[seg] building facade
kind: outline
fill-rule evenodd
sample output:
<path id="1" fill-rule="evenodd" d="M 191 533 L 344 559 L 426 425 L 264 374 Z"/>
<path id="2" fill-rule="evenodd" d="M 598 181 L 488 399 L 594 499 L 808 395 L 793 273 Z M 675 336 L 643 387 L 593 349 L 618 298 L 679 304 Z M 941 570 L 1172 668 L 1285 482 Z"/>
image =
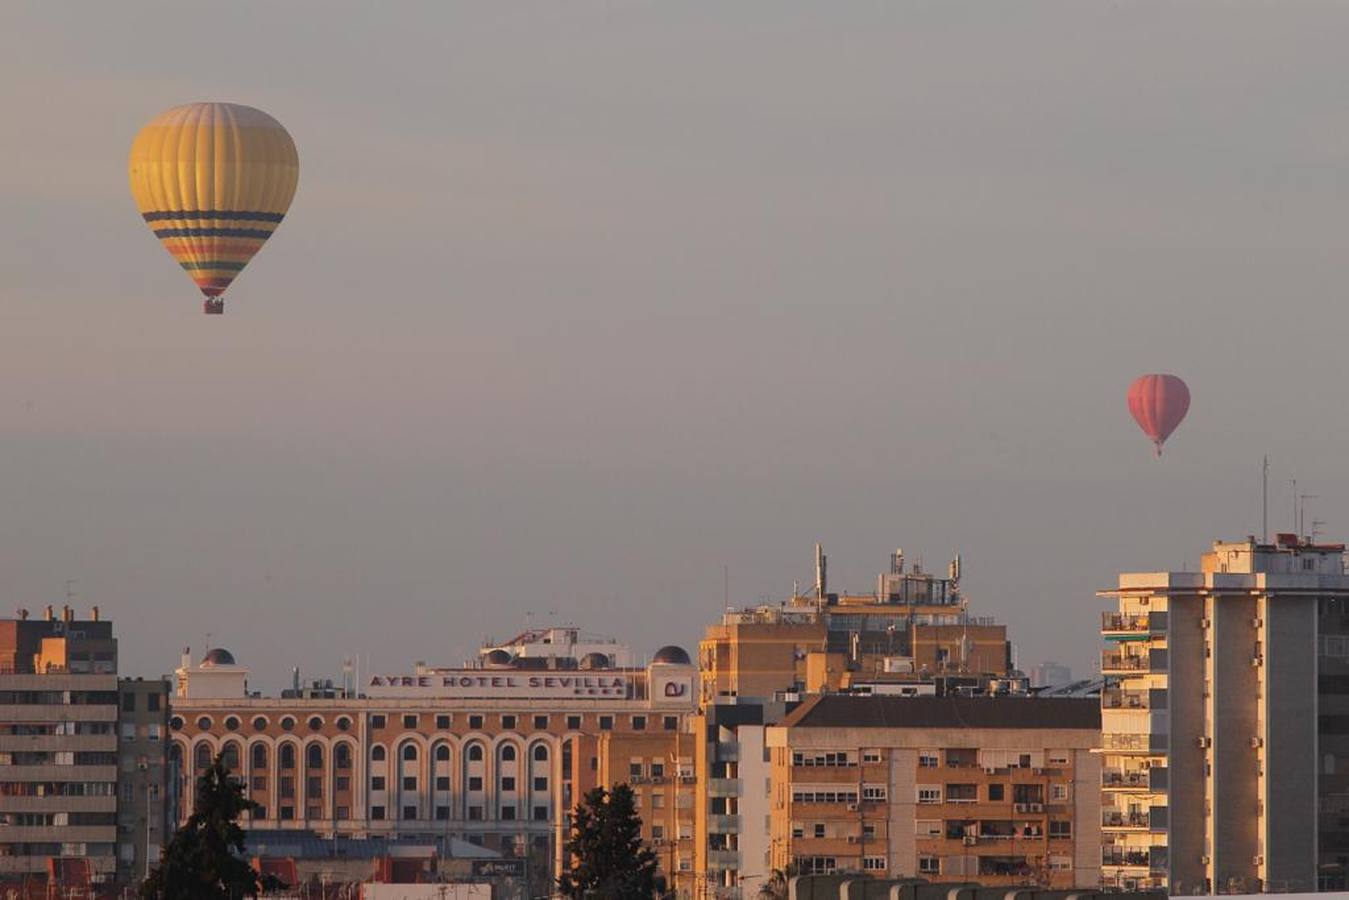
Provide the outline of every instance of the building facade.
<path id="1" fill-rule="evenodd" d="M 985 886 L 1038 885 L 1059 888 L 1096 883 L 1099 876 L 1099 708 L 1093 700 L 1021 697 L 916 697 L 823 695 L 809 698 L 779 724 L 766 729 L 771 761 L 772 864 L 775 869 L 794 867 L 799 874 L 863 873 L 882 878 L 921 877 L 936 881 L 976 882 Z"/>
<path id="2" fill-rule="evenodd" d="M 171 761 L 180 773 L 179 797 L 218 753 L 246 784 L 250 798 L 263 808 L 247 822 L 250 830 L 313 832 L 321 836 L 405 838 L 444 843 L 457 839 L 524 860 L 540 878 L 552 878 L 570 862 L 562 851 L 575 802 L 600 781 L 603 750 L 609 751 L 604 771 L 628 776 L 633 757 L 640 759 L 649 780 L 657 758 L 669 752 L 669 739 L 687 728 L 696 706 L 696 671 L 681 648 L 663 647 L 644 668 L 613 668 L 611 655 L 589 647 L 582 655 L 516 655 L 497 645 L 484 649 L 478 660 L 463 669 L 418 665 L 409 673 L 370 675 L 358 690 L 291 691 L 295 696 L 268 699 L 247 692 L 247 671 L 226 650 L 212 649 L 200 663 L 184 662 L 171 703 Z M 185 801 L 174 810 L 179 821 L 188 812 Z M 677 836 L 677 820 L 661 823 Z M 657 793 L 649 789 L 643 798 L 654 804 Z"/>
<path id="3" fill-rule="evenodd" d="M 161 849 L 170 835 L 169 818 L 171 799 L 167 786 L 177 781 L 176 775 L 169 771 L 169 697 L 171 685 L 166 679 L 120 679 L 118 687 L 118 794 L 117 817 L 118 845 L 118 882 L 125 884 L 142 881 L 159 861 Z"/>
<path id="4" fill-rule="evenodd" d="M 81 883 L 112 881 L 117 873 L 118 704 L 117 645 L 109 622 L 99 620 L 96 609 L 90 619 L 76 619 L 68 606 L 57 615 L 49 606 L 43 619 L 29 619 L 23 610 L 18 618 L 0 621 L 0 824 L 0 880 L 35 878 Z"/>
<path id="5" fill-rule="evenodd" d="M 1349 806 L 1345 737 L 1349 731 L 1349 578 L 1345 574 L 1343 545 L 1315 545 L 1293 535 L 1280 535 L 1273 544 L 1256 541 L 1216 542 L 1196 572 L 1121 573 L 1117 588 L 1101 594 L 1117 600 L 1117 610 L 1104 614 L 1102 670 L 1108 682 L 1101 696 L 1104 762 L 1102 775 L 1103 883 L 1110 887 L 1159 887 L 1175 894 L 1272 890 L 1294 891 L 1341 886 L 1349 844 L 1344 815 Z"/>

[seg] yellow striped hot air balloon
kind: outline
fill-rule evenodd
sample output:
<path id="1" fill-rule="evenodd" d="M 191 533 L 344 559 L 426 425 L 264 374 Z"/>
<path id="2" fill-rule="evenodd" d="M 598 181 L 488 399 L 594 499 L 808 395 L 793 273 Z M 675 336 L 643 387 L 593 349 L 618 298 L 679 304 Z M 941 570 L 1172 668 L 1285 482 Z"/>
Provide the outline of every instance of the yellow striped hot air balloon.
<path id="1" fill-rule="evenodd" d="M 223 313 L 223 293 L 275 230 L 289 208 L 298 183 L 299 162 L 294 142 L 281 124 L 262 110 L 231 103 L 194 103 L 168 109 L 145 126 L 135 138 L 129 157 L 130 188 L 145 222 L 206 296 L 205 311 L 209 314 Z"/>

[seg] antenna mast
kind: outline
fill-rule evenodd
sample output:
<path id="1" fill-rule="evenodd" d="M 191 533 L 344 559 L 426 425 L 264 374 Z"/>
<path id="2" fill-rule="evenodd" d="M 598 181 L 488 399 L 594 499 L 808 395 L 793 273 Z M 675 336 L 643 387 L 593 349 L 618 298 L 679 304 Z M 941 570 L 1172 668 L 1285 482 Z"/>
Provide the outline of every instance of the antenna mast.
<path id="1" fill-rule="evenodd" d="M 1262 543 L 1268 544 L 1268 481 L 1269 467 L 1267 453 L 1263 458 L 1262 475 Z"/>

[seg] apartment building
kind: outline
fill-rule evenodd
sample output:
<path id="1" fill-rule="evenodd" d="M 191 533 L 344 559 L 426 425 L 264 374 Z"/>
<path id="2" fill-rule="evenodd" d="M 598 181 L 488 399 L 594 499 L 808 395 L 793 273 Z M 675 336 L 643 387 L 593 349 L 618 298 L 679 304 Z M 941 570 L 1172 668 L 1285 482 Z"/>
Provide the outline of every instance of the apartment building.
<path id="1" fill-rule="evenodd" d="M 168 747 L 170 682 L 165 679 L 121 679 L 118 688 L 118 801 L 117 820 L 118 842 L 118 883 L 127 884 L 142 881 L 159 861 L 161 849 L 170 836 L 169 813 L 173 799 L 166 787 L 177 782 L 176 776 L 169 771 Z"/>
<path id="2" fill-rule="evenodd" d="M 1273 890 L 1292 891 L 1342 887 L 1349 850 L 1349 755 L 1349 579 L 1344 570 L 1344 545 L 1317 544 L 1287 533 L 1269 544 L 1255 539 L 1215 543 L 1196 571 L 1121 573 L 1117 588 L 1100 593 L 1118 602 L 1116 611 L 1104 613 L 1102 670 L 1108 681 L 1101 697 L 1104 753 L 1102 780 L 1103 884 L 1109 887 L 1162 887 L 1174 894 Z"/>
<path id="3" fill-rule="evenodd" d="M 17 619 L 0 620 L 0 881 L 49 878 L 81 882 L 111 881 L 117 874 L 118 691 L 116 642 L 109 622 L 100 620 L 96 609 L 90 619 L 76 619 L 68 606 L 58 614 L 48 607 L 44 618 L 31 620 L 23 610 Z"/>
<path id="4" fill-rule="evenodd" d="M 609 788 L 626 783 L 633 789 L 636 810 L 642 821 L 642 840 L 655 852 L 662 874 L 675 897 L 689 898 L 693 891 L 696 778 L 694 768 L 693 735 L 684 730 L 640 733 L 608 732 L 600 736 L 598 746 L 599 762 L 598 783 Z"/>
<path id="5" fill-rule="evenodd" d="M 800 874 L 861 873 L 890 878 L 918 876 L 934 880 L 975 882 L 985 886 L 1038 885 L 1059 888 L 1096 884 L 1100 866 L 1099 772 L 1100 710 L 1095 700 L 1066 698 L 849 696 L 825 694 L 809 698 L 778 724 L 767 728 L 767 745 L 771 758 L 771 858 L 773 869 L 794 866 Z"/>

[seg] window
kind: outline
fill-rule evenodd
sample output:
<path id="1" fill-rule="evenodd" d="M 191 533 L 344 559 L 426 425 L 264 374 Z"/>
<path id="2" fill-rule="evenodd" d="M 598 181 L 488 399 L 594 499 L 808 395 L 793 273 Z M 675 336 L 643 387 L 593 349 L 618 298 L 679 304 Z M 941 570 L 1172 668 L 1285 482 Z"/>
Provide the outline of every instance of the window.
<path id="1" fill-rule="evenodd" d="M 350 787 L 350 776 L 339 776 L 335 778 L 335 790 L 339 792 L 349 791 Z"/>
<path id="2" fill-rule="evenodd" d="M 340 743 L 335 746 L 334 755 L 336 768 L 340 770 L 346 770 L 351 768 L 352 764 L 352 756 L 350 744 L 345 743 Z"/>
<path id="3" fill-rule="evenodd" d="M 548 747 L 542 744 L 535 745 L 533 752 L 533 759 L 537 762 L 546 762 L 548 759 Z"/>
<path id="4" fill-rule="evenodd" d="M 345 716 L 341 716 L 336 719 L 336 725 L 339 730 L 344 732 L 349 730 L 351 725 L 351 719 Z"/>
<path id="5" fill-rule="evenodd" d="M 886 801 L 888 794 L 888 790 L 886 785 L 866 785 L 863 789 L 862 796 L 864 801 Z"/>
<path id="6" fill-rule="evenodd" d="M 183 718 L 179 716 L 173 716 L 170 720 L 170 727 L 175 731 L 181 730 L 184 724 Z"/>
<path id="7" fill-rule="evenodd" d="M 863 764 L 879 764 L 881 761 L 881 754 L 879 750 L 864 750 L 862 754 L 862 760 Z"/>
<path id="8" fill-rule="evenodd" d="M 673 715 L 668 715 L 663 717 L 663 729 L 667 731 L 676 731 L 678 728 L 678 717 Z"/>
<path id="9" fill-rule="evenodd" d="M 468 779 L 468 790 L 473 791 L 481 791 L 483 787 L 483 780 L 481 776 L 470 776 Z"/>
<path id="10" fill-rule="evenodd" d="M 126 741 L 134 741 L 136 734 L 136 725 L 131 722 L 123 722 L 120 727 L 121 740 Z"/>
<path id="11" fill-rule="evenodd" d="M 307 807 L 307 817 L 311 819 L 318 819 L 322 817 L 322 808 L 317 805 L 312 805 Z"/>
<path id="12" fill-rule="evenodd" d="M 885 856 L 869 856 L 864 858 L 863 863 L 864 870 L 871 871 L 881 871 L 887 868 Z"/>
<path id="13" fill-rule="evenodd" d="M 813 831 L 813 836 L 816 838 L 824 838 L 826 835 L 826 829 L 824 823 L 815 823 Z"/>
<path id="14" fill-rule="evenodd" d="M 403 807 L 403 813 L 402 818 L 405 820 L 415 820 L 417 817 L 417 807 L 414 805 L 408 805 Z"/>
<path id="15" fill-rule="evenodd" d="M 318 716 L 312 716 L 307 720 L 307 724 L 310 730 L 315 732 L 320 731 L 323 725 L 323 719 Z"/>
<path id="16" fill-rule="evenodd" d="M 306 778 L 306 788 L 307 796 L 311 798 L 317 797 L 322 794 L 322 780 L 321 776 L 314 776 Z"/>
<path id="17" fill-rule="evenodd" d="M 652 798 L 652 809 L 661 809 L 665 807 L 665 795 L 662 793 L 653 793 Z"/>
<path id="18" fill-rule="evenodd" d="M 252 817 L 255 820 L 267 819 L 267 811 L 266 807 L 259 807 L 253 812 Z"/>
<path id="19" fill-rule="evenodd" d="M 147 694 L 147 710 L 151 712 L 158 712 L 161 708 L 161 698 L 159 694 Z"/>
<path id="20" fill-rule="evenodd" d="M 1049 839 L 1070 839 L 1072 836 L 1072 821 L 1049 821 Z"/>
<path id="21" fill-rule="evenodd" d="M 280 721 L 281 728 L 286 731 L 290 731 L 294 728 L 295 720 L 293 716 L 284 716 Z"/>
<path id="22" fill-rule="evenodd" d="M 307 766 L 312 769 L 321 769 L 323 766 L 323 749 L 321 745 L 317 744 L 310 744 L 306 751 L 306 758 Z"/>
<path id="23" fill-rule="evenodd" d="M 197 723 L 196 723 L 199 730 L 203 731 L 207 731 L 211 728 L 212 720 L 206 716 L 198 717 Z"/>
<path id="24" fill-rule="evenodd" d="M 435 811 L 435 818 L 439 821 L 446 821 L 450 818 L 449 814 L 450 810 L 448 806 L 438 805 Z"/>
<path id="25" fill-rule="evenodd" d="M 644 776 L 644 768 L 642 762 L 631 762 L 630 767 L 629 776 L 632 778 L 639 778 Z"/>
<path id="26" fill-rule="evenodd" d="M 444 744 L 441 744 L 436 747 L 435 754 L 436 761 L 441 762 L 448 762 L 450 759 L 450 749 L 448 745 Z"/>
<path id="27" fill-rule="evenodd" d="M 512 806 L 503 806 L 501 809 L 501 813 L 500 818 L 505 821 L 515 820 L 516 816 L 516 807 Z"/>
<path id="28" fill-rule="evenodd" d="M 500 789 L 504 792 L 513 792 L 516 788 L 516 778 L 508 776 L 503 776 L 500 780 Z"/>
<path id="29" fill-rule="evenodd" d="M 470 762 L 479 762 L 483 760 L 484 754 L 482 745 L 477 743 L 470 745 L 467 753 L 467 757 Z"/>
<path id="30" fill-rule="evenodd" d="M 284 820 L 292 820 L 295 818 L 294 811 L 294 806 L 290 805 L 281 805 L 279 812 L 279 819 Z"/>
<path id="31" fill-rule="evenodd" d="M 942 820 L 916 820 L 915 825 L 915 835 L 920 838 L 937 837 L 941 837 L 942 833 Z"/>
<path id="32" fill-rule="evenodd" d="M 544 792 L 548 790 L 548 778 L 545 776 L 540 776 L 533 779 L 533 790 L 537 792 Z"/>
<path id="33" fill-rule="evenodd" d="M 417 780 L 416 776 L 405 776 L 402 780 L 402 787 L 404 791 L 410 791 L 415 792 L 417 789 Z"/>
<path id="34" fill-rule="evenodd" d="M 1063 783 L 1052 784 L 1050 796 L 1052 802 L 1067 802 L 1069 792 L 1068 785 Z"/>
<path id="35" fill-rule="evenodd" d="M 652 760 L 650 767 L 650 773 L 653 778 L 660 778 L 664 776 L 664 767 L 663 763 Z"/>
<path id="36" fill-rule="evenodd" d="M 478 821 L 483 819 L 483 806 L 468 806 L 468 819 L 472 821 Z"/>
<path id="37" fill-rule="evenodd" d="M 236 772 L 241 768 L 240 763 L 241 759 L 240 748 L 237 743 L 231 742 L 226 744 L 223 753 L 223 761 L 226 768 L 232 772 Z"/>
<path id="38" fill-rule="evenodd" d="M 988 785 L 988 800 L 992 802 L 1004 801 L 1005 790 L 1005 786 L 1001 784 L 992 783 Z"/>
<path id="39" fill-rule="evenodd" d="M 501 726 L 503 729 L 512 730 L 516 728 L 517 719 L 516 715 L 510 714 L 501 716 Z"/>
<path id="40" fill-rule="evenodd" d="M 473 714 L 469 716 L 469 725 L 470 729 L 477 730 L 481 729 L 483 726 L 483 716 L 479 714 Z"/>
<path id="41" fill-rule="evenodd" d="M 643 715 L 634 715 L 631 720 L 632 730 L 638 731 L 642 731 L 646 730 L 647 722 L 647 717 Z"/>
<path id="42" fill-rule="evenodd" d="M 927 750 L 919 752 L 919 766 L 925 768 L 936 768 L 939 764 L 939 757 L 937 751 L 933 750 Z"/>
<path id="43" fill-rule="evenodd" d="M 1048 868 L 1051 870 L 1068 870 L 1072 869 L 1072 856 L 1054 854 L 1048 856 Z"/>
<path id="44" fill-rule="evenodd" d="M 918 862 L 918 872 L 925 874 L 940 874 L 940 862 L 937 857 L 927 856 L 920 856 Z"/>
<path id="45" fill-rule="evenodd" d="M 230 715 L 224 721 L 225 728 L 229 731 L 237 731 L 240 726 L 240 721 L 238 717 Z"/>
<path id="46" fill-rule="evenodd" d="M 547 821 L 549 817 L 548 814 L 548 806 L 533 806 L 533 819 L 536 821 Z M 653 826 L 653 832 L 655 827 L 659 826 Z"/>
<path id="47" fill-rule="evenodd" d="M 135 695 L 134 693 L 125 693 L 122 698 L 122 710 L 125 712 L 133 712 L 136 710 Z"/>
<path id="48" fill-rule="evenodd" d="M 279 781 L 279 795 L 283 798 L 289 799 L 294 798 L 295 792 L 294 777 L 281 777 Z"/>
<path id="49" fill-rule="evenodd" d="M 383 776 L 373 776 L 371 779 L 371 787 L 372 791 L 384 791 L 386 788 L 386 778 Z"/>
<path id="50" fill-rule="evenodd" d="M 942 797 L 942 789 L 938 786 L 920 786 L 917 790 L 917 802 L 920 804 L 937 804 L 941 803 Z"/>
<path id="51" fill-rule="evenodd" d="M 417 746 L 410 744 L 404 746 L 402 753 L 402 758 L 404 761 L 415 762 L 418 758 Z"/>
<path id="52" fill-rule="evenodd" d="M 263 775 L 254 775 L 251 781 L 251 786 L 254 791 L 265 791 L 267 788 L 267 778 Z"/>
<path id="53" fill-rule="evenodd" d="M 582 717 L 579 715 L 567 715 L 566 726 L 568 730 L 580 730 L 582 727 Z"/>
<path id="54" fill-rule="evenodd" d="M 798 825 L 793 825 L 792 830 L 792 837 L 798 839 L 804 837 L 804 831 L 802 826 Z"/>
<path id="55" fill-rule="evenodd" d="M 435 780 L 435 789 L 442 792 L 450 790 L 450 776 L 437 776 Z"/>
<path id="56" fill-rule="evenodd" d="M 452 724 L 451 716 L 446 714 L 438 714 L 436 717 L 436 728 L 442 730 L 449 729 Z"/>
<path id="57" fill-rule="evenodd" d="M 371 816 L 372 820 L 384 820 L 386 816 L 386 811 L 384 806 L 380 805 L 371 806 Z"/>
<path id="58" fill-rule="evenodd" d="M 262 716 L 255 716 L 252 721 L 252 727 L 257 732 L 265 731 L 267 724 L 267 719 Z"/>
<path id="59" fill-rule="evenodd" d="M 350 819 L 350 808 L 346 806 L 337 806 L 335 809 L 335 818 L 341 820 Z"/>
<path id="60" fill-rule="evenodd" d="M 549 716 L 545 715 L 535 715 L 533 718 L 533 726 L 535 730 L 546 730 L 549 726 Z"/>
<path id="61" fill-rule="evenodd" d="M 268 764 L 267 760 L 268 756 L 266 745 L 259 743 L 253 746 L 251 750 L 251 761 L 253 770 L 265 770 Z"/>
<path id="62" fill-rule="evenodd" d="M 381 729 L 385 727 L 386 723 L 386 718 L 384 714 L 372 714 L 370 718 L 370 724 L 373 729 Z"/>
<path id="63" fill-rule="evenodd" d="M 599 718 L 599 729 L 603 731 L 613 730 L 613 715 L 601 715 Z"/>
<path id="64" fill-rule="evenodd" d="M 376 745 L 372 747 L 371 754 L 371 760 L 377 762 L 386 760 L 386 752 L 384 747 L 380 745 Z"/>
<path id="65" fill-rule="evenodd" d="M 416 729 L 418 726 L 418 716 L 415 714 L 406 714 L 402 716 L 402 724 L 404 729 Z"/>
<path id="66" fill-rule="evenodd" d="M 500 752 L 500 757 L 502 761 L 514 761 L 517 755 L 515 747 L 509 743 L 501 747 Z"/>

